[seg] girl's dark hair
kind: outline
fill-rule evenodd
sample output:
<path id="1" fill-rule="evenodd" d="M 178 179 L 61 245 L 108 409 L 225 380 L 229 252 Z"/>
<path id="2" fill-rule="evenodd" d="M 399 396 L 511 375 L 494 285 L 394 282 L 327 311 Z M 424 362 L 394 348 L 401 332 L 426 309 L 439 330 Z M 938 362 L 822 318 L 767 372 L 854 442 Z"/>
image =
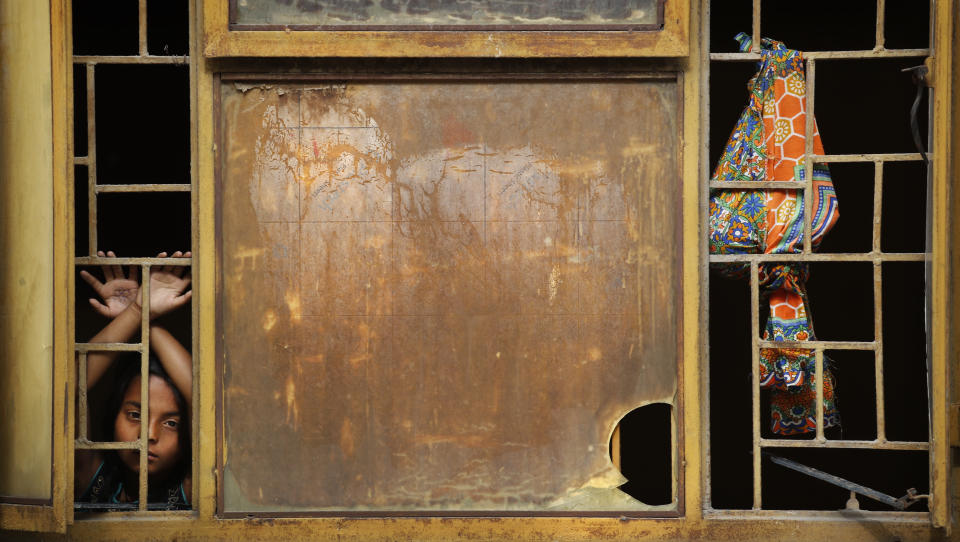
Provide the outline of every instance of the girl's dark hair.
<path id="1" fill-rule="evenodd" d="M 140 375 L 140 356 L 136 353 L 132 353 L 117 359 L 118 372 L 114 381 L 114 385 L 108 398 L 103 418 L 102 435 L 108 440 L 115 440 L 114 427 L 116 418 L 121 409 L 126 392 L 133 380 Z M 178 426 L 178 446 L 180 454 L 177 470 L 173 475 L 183 478 L 191 464 L 191 425 L 189 420 L 190 410 L 185 399 L 168 375 L 157 357 L 151 353 L 149 360 L 149 375 L 161 377 L 167 384 L 173 393 L 180 415 L 180 422 Z M 123 463 L 116 459 L 115 453 L 110 453 L 110 460 L 115 461 L 118 465 Z"/>

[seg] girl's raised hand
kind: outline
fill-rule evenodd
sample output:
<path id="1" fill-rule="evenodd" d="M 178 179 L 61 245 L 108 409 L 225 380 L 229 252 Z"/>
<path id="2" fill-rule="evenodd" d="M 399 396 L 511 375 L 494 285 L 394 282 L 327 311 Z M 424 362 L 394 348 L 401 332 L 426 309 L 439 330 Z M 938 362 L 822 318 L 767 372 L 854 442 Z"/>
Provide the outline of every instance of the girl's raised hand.
<path id="1" fill-rule="evenodd" d="M 139 300 L 138 266 L 129 266 L 129 274 L 125 275 L 122 267 L 118 265 L 103 265 L 101 268 L 105 278 L 104 283 L 85 270 L 81 270 L 80 275 L 97 293 L 102 298 L 102 302 L 94 298 L 89 299 L 91 306 L 100 314 L 109 318 L 114 318 L 124 311 L 133 302 Z M 105 253 L 99 250 L 96 254 L 100 257 L 117 257 L 112 250 Z"/>
<path id="2" fill-rule="evenodd" d="M 151 319 L 164 315 L 186 304 L 191 298 L 191 291 L 185 291 L 191 282 L 191 276 L 184 266 L 158 266 L 151 268 L 150 279 L 150 301 L 149 306 Z M 176 258 L 187 258 L 191 257 L 191 252 L 176 251 L 171 257 Z M 162 252 L 156 257 L 161 258 L 168 257 L 166 252 Z"/>

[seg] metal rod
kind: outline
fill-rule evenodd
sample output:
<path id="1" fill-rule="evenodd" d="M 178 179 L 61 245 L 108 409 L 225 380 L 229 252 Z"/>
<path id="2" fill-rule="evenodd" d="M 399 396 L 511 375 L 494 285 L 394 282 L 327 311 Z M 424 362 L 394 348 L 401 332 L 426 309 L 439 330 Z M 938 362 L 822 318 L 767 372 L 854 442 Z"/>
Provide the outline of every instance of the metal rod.
<path id="1" fill-rule="evenodd" d="M 877 0 L 876 28 L 875 41 L 875 51 L 883 51 L 885 46 L 885 0 Z"/>
<path id="2" fill-rule="evenodd" d="M 921 442 L 901 441 L 882 441 L 878 439 L 873 441 L 857 440 L 827 440 L 823 442 L 807 439 L 803 440 L 781 439 L 761 439 L 760 446 L 764 448 L 807 448 L 856 449 L 883 450 L 914 450 L 921 451 L 929 449 L 929 443 L 925 441 Z"/>
<path id="3" fill-rule="evenodd" d="M 825 441 L 824 430 L 823 386 L 824 377 L 823 362 L 823 348 L 815 348 L 815 377 L 816 399 L 816 439 L 819 445 Z"/>
<path id="4" fill-rule="evenodd" d="M 710 358 L 708 349 L 710 325 L 710 286 L 708 264 L 709 247 L 708 236 L 703 235 L 699 237 L 699 261 L 698 266 L 701 278 L 699 302 L 700 320 L 698 343 L 702 362 L 707 368 L 701 372 L 703 376 L 700 380 L 700 420 L 709 420 L 710 404 Z M 698 150 L 700 158 L 699 167 L 701 178 L 709 178 L 710 84 L 710 63 L 709 58 L 710 24 L 701 24 L 701 34 L 699 62 L 700 66 L 700 120 L 699 124 L 700 146 Z M 701 508 L 708 509 L 712 508 L 712 495 L 711 426 L 704 421 L 701 425 L 701 441 L 703 462 L 701 472 L 703 503 Z M 709 210 L 709 183 L 701 183 L 699 215 L 701 225 Z M 710 20 L 710 0 L 701 0 L 701 15 L 706 22 Z M 680 476 L 675 476 L 673 480 L 678 480 Z"/>
<path id="5" fill-rule="evenodd" d="M 164 192 L 191 192 L 191 184 L 104 184 L 95 186 L 98 193 L 141 193 Z"/>
<path id="6" fill-rule="evenodd" d="M 135 441 L 129 442 L 93 442 L 86 439 L 77 439 L 74 445 L 75 449 L 96 450 L 112 450 L 139 449 L 139 442 Z"/>
<path id="7" fill-rule="evenodd" d="M 147 0 L 139 0 L 139 13 L 138 30 L 139 46 L 138 50 L 141 57 L 148 55 L 147 24 Z"/>
<path id="8" fill-rule="evenodd" d="M 827 162 L 874 162 L 879 161 L 883 162 L 896 161 L 922 161 L 924 157 L 919 153 L 863 153 L 861 154 L 837 155 L 814 155 L 812 159 L 814 163 Z M 930 157 L 929 152 L 926 156 Z"/>
<path id="9" fill-rule="evenodd" d="M 149 358 L 150 302 L 151 264 L 143 264 L 141 274 L 141 341 L 142 345 L 140 378 L 141 394 L 139 456 L 139 511 L 146 511 L 148 498 L 148 457 L 150 417 L 149 406 Z"/>
<path id="10" fill-rule="evenodd" d="M 806 66 L 806 95 L 804 99 L 805 104 L 805 140 L 804 163 L 805 180 L 804 187 L 803 241 L 803 253 L 808 254 L 813 253 L 812 244 L 812 220 L 814 192 L 813 187 L 813 163 L 811 158 L 814 154 L 814 143 L 815 123 L 814 119 L 815 85 L 815 76 L 816 64 L 814 59 L 807 59 Z"/>
<path id="11" fill-rule="evenodd" d="M 924 253 L 820 253 L 802 254 L 768 253 L 766 254 L 710 254 L 709 259 L 710 263 L 731 262 L 782 262 L 805 261 L 813 262 L 826 261 L 915 261 L 926 261 L 930 256 Z"/>
<path id="12" fill-rule="evenodd" d="M 759 282 L 758 263 L 754 260 L 750 265 L 750 290 L 751 326 L 750 331 L 752 339 L 752 408 L 753 472 L 753 509 L 757 510 L 762 509 L 761 452 L 760 442 L 761 438 L 760 425 L 760 376 L 759 372 L 760 358 L 759 313 Z"/>
<path id="13" fill-rule="evenodd" d="M 75 156 L 74 159 L 74 165 L 80 165 L 84 166 L 88 165 L 88 157 L 86 156 Z"/>
<path id="14" fill-rule="evenodd" d="M 780 341 L 760 340 L 760 348 L 792 348 L 813 349 L 818 348 L 822 349 L 872 351 L 876 350 L 877 346 L 876 342 L 854 341 L 822 341 L 818 340 L 810 341 Z"/>
<path id="15" fill-rule="evenodd" d="M 89 352 L 106 352 L 110 351 L 131 352 L 139 352 L 142 346 L 138 343 L 75 343 L 75 350 L 82 354 Z"/>
<path id="16" fill-rule="evenodd" d="M 827 51 L 814 51 L 804 52 L 804 58 L 817 60 L 824 59 L 868 59 L 887 58 L 920 57 L 930 56 L 930 48 L 922 48 L 920 49 L 885 49 L 881 51 L 871 50 Z M 760 59 L 760 54 L 756 52 L 730 52 L 726 53 L 710 53 L 710 60 L 719 61 L 755 61 Z"/>
<path id="17" fill-rule="evenodd" d="M 753 0 L 752 19 L 752 32 L 751 53 L 759 56 L 761 49 L 761 42 L 762 38 L 761 27 L 761 8 L 762 0 Z"/>
<path id="18" fill-rule="evenodd" d="M 87 352 L 80 352 L 78 356 L 78 426 L 76 439 L 89 440 L 87 425 L 88 400 L 87 389 Z"/>
<path id="19" fill-rule="evenodd" d="M 839 477 L 793 461 L 773 455 L 768 456 L 774 463 L 832 484 L 849 490 L 891 506 L 899 510 L 904 510 L 909 503 L 905 500 L 896 498 L 878 491 L 847 480 Z"/>
<path id="20" fill-rule="evenodd" d="M 188 266 L 192 265 L 192 258 L 167 258 L 145 257 L 102 257 L 92 256 L 75 258 L 76 265 L 139 265 Z"/>
<path id="21" fill-rule="evenodd" d="M 134 56 L 73 56 L 74 63 L 83 64 L 90 66 L 98 64 L 167 64 L 185 65 L 189 63 L 189 56 Z"/>
<path id="22" fill-rule="evenodd" d="M 87 65 L 86 74 L 87 98 L 87 135 L 88 143 L 87 147 L 88 173 L 87 183 L 88 193 L 88 252 L 91 256 L 97 254 L 97 196 L 95 191 L 97 174 L 96 161 L 96 136 L 95 97 L 96 93 L 95 84 L 95 65 Z"/>

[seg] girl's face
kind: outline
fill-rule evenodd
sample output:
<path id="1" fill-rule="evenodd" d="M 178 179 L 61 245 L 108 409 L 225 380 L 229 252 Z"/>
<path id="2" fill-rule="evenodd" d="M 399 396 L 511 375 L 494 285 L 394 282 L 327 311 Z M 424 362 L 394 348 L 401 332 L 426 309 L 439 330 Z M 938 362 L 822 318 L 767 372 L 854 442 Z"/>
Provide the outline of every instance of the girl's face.
<path id="1" fill-rule="evenodd" d="M 178 439 L 181 416 L 174 393 L 168 383 L 159 376 L 149 375 L 149 418 L 147 431 L 148 437 L 148 471 L 150 475 L 169 472 L 177 464 L 179 457 L 179 444 Z M 126 442 L 138 440 L 140 435 L 141 413 L 141 383 L 140 376 L 136 376 L 131 381 L 125 392 L 121 406 L 115 421 L 114 435 L 115 441 Z M 119 450 L 118 455 L 129 470 L 139 473 L 139 450 Z"/>

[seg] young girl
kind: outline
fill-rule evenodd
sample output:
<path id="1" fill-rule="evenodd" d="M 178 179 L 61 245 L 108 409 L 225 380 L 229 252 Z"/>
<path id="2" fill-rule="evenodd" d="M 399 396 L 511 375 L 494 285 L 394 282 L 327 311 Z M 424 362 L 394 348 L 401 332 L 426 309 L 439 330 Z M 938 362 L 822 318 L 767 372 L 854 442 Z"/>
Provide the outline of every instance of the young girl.
<path id="1" fill-rule="evenodd" d="M 160 266 L 151 268 L 149 301 L 148 305 L 150 322 L 149 339 L 151 351 L 148 380 L 149 420 L 141 420 L 141 382 L 139 353 L 124 356 L 113 390 L 107 400 L 103 425 L 103 435 L 108 441 L 128 442 L 139 440 L 141 423 L 148 423 L 148 503 L 174 508 L 189 508 L 190 482 L 190 427 L 189 420 L 192 386 L 192 361 L 190 353 L 165 329 L 154 320 L 185 305 L 190 299 L 190 276 L 182 266 Z M 75 463 L 77 502 L 121 504 L 139 502 L 139 450 L 78 452 Z M 132 266 L 127 276 L 121 267 L 104 265 L 102 269 L 106 281 L 101 282 L 87 271 L 81 271 L 81 277 L 93 287 L 102 300 L 90 299 L 90 303 L 97 312 L 111 320 L 106 327 L 91 339 L 90 343 L 120 343 L 129 341 L 140 329 L 142 309 L 136 267 Z M 118 352 L 90 352 L 87 357 L 87 386 L 91 391 L 118 358 Z M 171 257 L 189 257 L 190 253 L 177 251 Z M 105 257 L 115 257 L 114 252 L 107 252 Z M 157 257 L 168 257 L 165 252 Z"/>

